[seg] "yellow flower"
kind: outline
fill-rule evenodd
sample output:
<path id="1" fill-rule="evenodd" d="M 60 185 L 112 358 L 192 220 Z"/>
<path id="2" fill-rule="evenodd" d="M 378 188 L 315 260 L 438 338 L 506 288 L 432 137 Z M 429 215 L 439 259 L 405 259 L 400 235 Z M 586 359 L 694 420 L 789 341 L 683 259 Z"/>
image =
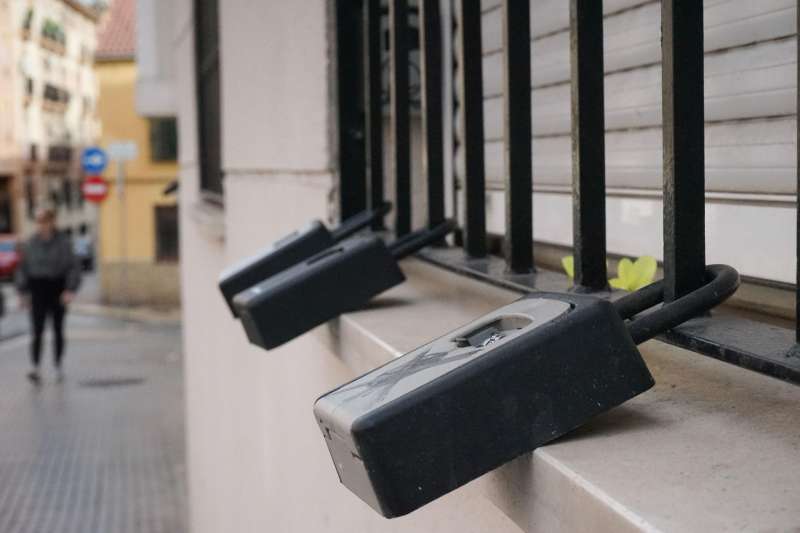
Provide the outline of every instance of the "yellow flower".
<path id="1" fill-rule="evenodd" d="M 648 256 L 639 257 L 635 262 L 627 258 L 621 259 L 618 264 L 617 277 L 613 278 L 609 281 L 610 286 L 614 288 L 629 291 L 635 291 L 651 283 L 654 279 L 657 268 L 657 263 L 654 257 Z M 571 256 L 567 256 L 562 259 L 562 265 L 567 275 L 574 280 L 574 258 Z"/>

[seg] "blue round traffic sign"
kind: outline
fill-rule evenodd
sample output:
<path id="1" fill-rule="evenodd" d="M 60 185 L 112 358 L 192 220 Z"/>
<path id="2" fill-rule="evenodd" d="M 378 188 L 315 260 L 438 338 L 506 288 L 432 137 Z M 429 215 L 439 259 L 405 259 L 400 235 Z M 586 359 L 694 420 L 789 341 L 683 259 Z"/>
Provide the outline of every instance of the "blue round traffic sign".
<path id="1" fill-rule="evenodd" d="M 96 175 L 102 172 L 107 165 L 108 159 L 105 151 L 98 147 L 91 147 L 84 149 L 81 160 L 84 171 L 88 174 Z"/>

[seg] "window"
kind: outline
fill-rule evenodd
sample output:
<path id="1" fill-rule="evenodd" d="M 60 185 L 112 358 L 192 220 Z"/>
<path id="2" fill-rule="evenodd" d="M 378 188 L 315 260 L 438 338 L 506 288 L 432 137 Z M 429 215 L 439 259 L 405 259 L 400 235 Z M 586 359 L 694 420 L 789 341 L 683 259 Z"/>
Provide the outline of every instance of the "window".
<path id="1" fill-rule="evenodd" d="M 28 8 L 25 14 L 23 21 L 23 30 L 27 31 L 31 30 L 34 13 L 32 8 Z"/>
<path id="2" fill-rule="evenodd" d="M 179 257 L 178 208 L 175 204 L 172 206 L 155 206 L 156 253 L 156 260 L 160 262 L 171 261 L 177 261 Z"/>
<path id="3" fill-rule="evenodd" d="M 62 182 L 62 196 L 64 201 L 64 205 L 67 210 L 72 210 L 73 206 L 73 195 L 72 180 L 66 177 Z"/>
<path id="4" fill-rule="evenodd" d="M 177 158 L 177 135 L 176 120 L 173 116 L 168 118 L 153 118 L 149 120 L 151 157 L 153 162 L 164 162 L 175 161 Z"/>
<path id="5" fill-rule="evenodd" d="M 12 220 L 12 199 L 10 189 L 10 177 L 2 177 L 0 180 L 0 233 L 13 233 Z"/>
<path id="6" fill-rule="evenodd" d="M 220 115 L 220 76 L 219 53 L 218 7 L 216 0 L 195 0 L 196 79 L 197 89 L 200 168 L 200 187 L 209 197 L 220 199 L 223 192 L 221 162 Z"/>
<path id="7" fill-rule="evenodd" d="M 76 187 L 75 195 L 77 202 L 77 206 L 78 210 L 82 210 L 85 204 L 85 199 L 84 195 L 82 191 L 82 181 L 77 181 L 79 182 L 75 182 L 75 189 Z"/>
<path id="8" fill-rule="evenodd" d="M 741 293 L 740 304 L 751 306 L 755 314 L 719 313 L 671 329 L 661 340 L 800 384 L 800 321 L 793 328 L 772 325 L 779 313 L 791 314 L 790 304 L 778 309 L 776 301 L 800 299 L 797 285 L 796 226 L 796 91 L 762 72 L 766 65 L 785 65 L 782 79 L 797 79 L 795 30 L 775 27 L 768 41 L 752 44 L 738 19 L 733 25 L 709 9 L 705 26 L 726 34 L 724 44 L 704 42 L 703 3 L 667 0 L 605 14 L 597 1 L 562 2 L 560 12 L 547 11 L 531 29 L 527 3 L 495 2 L 491 9 L 471 0 L 459 0 L 455 19 L 441 24 L 439 9 L 448 2 L 420 2 L 421 127 L 410 132 L 407 65 L 410 61 L 408 0 L 389 1 L 390 110 L 387 127 L 392 133 L 388 156 L 394 179 L 395 233 L 401 237 L 409 231 L 412 211 L 427 212 L 428 223 L 442 220 L 445 212 L 455 213 L 461 225 L 455 240 L 464 252 L 432 247 L 420 253 L 431 263 L 515 290 L 551 290 L 557 286 L 533 272 L 533 265 L 558 270 L 563 282 L 607 298 L 609 257 L 652 255 L 665 265 L 660 292 L 668 302 L 708 283 L 707 263 L 728 263 L 744 274 L 749 294 Z M 365 108 L 368 140 L 381 139 L 382 130 L 368 128 L 384 119 L 381 94 L 370 89 L 358 98 L 339 100 L 338 132 L 351 132 L 351 118 Z M 372 37 L 382 27 L 378 1 L 366 2 L 367 49 L 342 55 L 358 61 L 369 57 L 366 78 L 371 86 L 382 77 L 374 49 L 386 45 Z M 340 158 L 340 197 L 382 191 L 378 173 L 345 172 L 355 159 Z M 411 133 L 418 133 L 427 195 L 411 195 Z M 629 28 L 647 19 L 650 45 L 635 58 L 622 42 Z M 352 32 L 353 18 L 338 18 L 337 41 L 340 45 Z M 729 80 L 744 79 L 782 97 L 767 98 Z M 455 90 L 458 86 L 456 121 L 441 123 Z M 531 49 L 531 39 L 548 39 L 548 45 Z M 559 258 L 572 265 L 569 282 Z M 457 149 L 443 150 L 445 134 Z M 454 68 L 443 68 L 446 58 L 456 59 Z M 757 26 L 760 15 L 742 19 Z M 371 196 L 373 206 L 384 198 Z M 611 21 L 604 37 L 604 20 Z M 746 331 L 747 339 L 732 333 Z"/>
<path id="9" fill-rule="evenodd" d="M 25 195 L 26 213 L 29 220 L 34 220 L 35 216 L 35 195 L 33 177 L 28 174 L 25 179 Z"/>

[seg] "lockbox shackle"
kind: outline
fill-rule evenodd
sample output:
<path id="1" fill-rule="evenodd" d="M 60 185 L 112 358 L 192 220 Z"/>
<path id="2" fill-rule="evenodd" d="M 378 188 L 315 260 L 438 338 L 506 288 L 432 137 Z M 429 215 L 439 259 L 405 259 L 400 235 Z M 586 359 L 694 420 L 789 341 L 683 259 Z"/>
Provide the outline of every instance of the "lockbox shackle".
<path id="1" fill-rule="evenodd" d="M 331 235 L 336 243 L 354 234 L 360 230 L 386 215 L 391 210 L 392 204 L 389 202 L 385 202 L 377 207 L 365 210 L 344 220 L 337 228 L 331 230 Z"/>
<path id="2" fill-rule="evenodd" d="M 426 228 L 415 231 L 397 239 L 388 246 L 392 256 L 398 260 L 410 255 L 429 245 L 439 242 L 443 238 L 455 229 L 455 222 L 452 220 L 447 220 L 431 228 Z"/>
<path id="3" fill-rule="evenodd" d="M 613 304 L 621 317 L 625 320 L 629 320 L 628 325 L 629 332 L 634 342 L 639 344 L 704 313 L 721 303 L 736 291 L 740 282 L 738 272 L 729 265 L 707 265 L 705 272 L 705 284 L 693 291 L 671 302 L 665 304 L 660 308 L 640 317 L 634 316 L 655 306 L 664 300 L 664 281 L 660 280 L 617 300 Z"/>

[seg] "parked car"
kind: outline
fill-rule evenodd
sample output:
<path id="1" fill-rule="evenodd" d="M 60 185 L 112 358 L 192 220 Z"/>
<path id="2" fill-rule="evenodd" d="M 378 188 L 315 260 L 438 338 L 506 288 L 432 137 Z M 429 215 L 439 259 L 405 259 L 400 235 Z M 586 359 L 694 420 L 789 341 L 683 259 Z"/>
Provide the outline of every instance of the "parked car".
<path id="1" fill-rule="evenodd" d="M 0 279 L 12 279 L 21 259 L 18 239 L 12 235 L 2 235 L 0 238 Z"/>

